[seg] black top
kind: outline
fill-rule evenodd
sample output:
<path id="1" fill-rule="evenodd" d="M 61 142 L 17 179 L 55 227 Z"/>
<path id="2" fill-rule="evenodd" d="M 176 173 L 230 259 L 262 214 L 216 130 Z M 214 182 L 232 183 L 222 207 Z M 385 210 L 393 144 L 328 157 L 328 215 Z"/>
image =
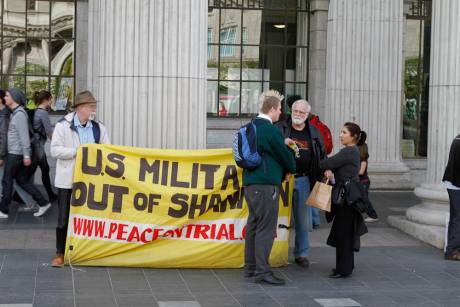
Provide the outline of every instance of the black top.
<path id="1" fill-rule="evenodd" d="M 448 163 L 446 167 L 444 175 L 442 180 L 450 182 L 457 187 L 460 187 L 460 135 L 456 135 L 458 136 L 453 140 L 450 150 Z"/>
<path id="2" fill-rule="evenodd" d="M 304 174 L 309 175 L 311 167 L 312 156 L 311 145 L 311 139 L 309 131 L 306 124 L 304 128 L 301 132 L 293 128 L 290 132 L 290 138 L 295 142 L 299 149 L 300 156 L 298 159 L 296 156 L 296 174 Z"/>
<path id="3" fill-rule="evenodd" d="M 360 166 L 360 155 L 359 150 L 357 146 L 347 146 L 342 148 L 338 153 L 330 157 L 320 161 L 320 168 L 324 170 L 329 169 L 333 171 L 335 178 L 336 182 L 342 182 L 348 179 L 358 179 L 359 172 Z"/>

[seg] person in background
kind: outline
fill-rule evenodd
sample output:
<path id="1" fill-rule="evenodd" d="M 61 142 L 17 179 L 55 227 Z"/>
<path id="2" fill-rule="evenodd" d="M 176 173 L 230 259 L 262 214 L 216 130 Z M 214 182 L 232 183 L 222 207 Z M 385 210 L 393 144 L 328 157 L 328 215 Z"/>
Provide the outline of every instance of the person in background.
<path id="1" fill-rule="evenodd" d="M 73 107 L 75 111 L 68 114 L 56 124 L 51 143 L 51 156 L 56 159 L 56 167 L 55 186 L 58 191 L 58 218 L 56 230 L 56 254 L 51 263 L 53 267 L 62 267 L 64 264 L 64 257 L 69 216 L 75 161 L 78 149 L 81 145 L 90 144 L 106 144 L 110 143 L 107 131 L 103 124 L 95 120 L 97 106 L 97 102 L 93 95 L 90 91 L 83 91 L 76 95 Z"/>
<path id="2" fill-rule="evenodd" d="M 367 194 L 369 194 L 370 180 L 367 173 L 368 165 L 368 160 L 369 156 L 368 151 L 368 147 L 366 141 L 367 137 L 367 133 L 365 131 L 361 131 L 360 137 L 357 145 L 360 153 L 360 164 L 359 179 Z M 367 217 L 365 218 L 365 222 L 378 222 L 378 216 L 376 211 L 373 207 L 370 201 L 366 204 L 368 205 L 367 210 Z"/>
<path id="3" fill-rule="evenodd" d="M 12 200 L 13 184 L 13 180 L 16 179 L 19 185 L 28 193 L 32 196 L 39 206 L 39 210 L 33 215 L 37 217 L 41 216 L 47 212 L 52 205 L 46 200 L 38 189 L 30 180 L 30 175 L 27 168 L 31 165 L 31 146 L 29 132 L 29 119 L 24 107 L 26 100 L 24 93 L 20 90 L 16 88 L 9 88 L 5 96 L 5 102 L 7 106 L 12 112 L 8 129 L 7 143 L 8 153 L 5 160 L 4 171 L 4 175 L 2 181 L 3 194 L 0 204 L 0 218 L 8 218 L 9 207 Z"/>
<path id="4" fill-rule="evenodd" d="M 0 90 L 0 180 L 3 178 L 4 169 L 3 167 L 5 158 L 6 160 L 7 150 L 7 138 L 9 122 L 10 117 L 11 113 L 10 109 L 6 107 L 4 98 L 7 92 Z M 21 208 L 23 212 L 34 212 L 38 209 L 36 204 L 32 197 L 26 192 L 17 184 L 16 180 L 14 180 L 14 190 L 17 197 L 18 202 L 24 204 Z M 2 186 L 0 183 L 0 194 L 2 194 Z"/>
<path id="5" fill-rule="evenodd" d="M 336 266 L 332 271 L 330 278 L 345 278 L 352 274 L 354 267 L 354 252 L 359 250 L 360 235 L 364 234 L 367 230 L 361 213 L 352 206 L 347 204 L 337 204 L 333 201 L 331 211 L 328 215 L 328 221 L 333 220 L 329 236 L 327 240 L 327 244 L 336 248 Z M 341 130 L 340 137 L 341 144 L 345 146 L 337 154 L 325 159 L 320 162 L 320 167 L 325 170 L 324 175 L 332 181 L 335 179 L 335 187 L 343 187 L 345 182 L 349 180 L 359 181 L 360 159 L 359 150 L 356 145 L 359 140 L 361 130 L 359 126 L 354 123 L 347 122 Z"/>
<path id="6" fill-rule="evenodd" d="M 33 123 L 32 122 L 35 141 L 33 143 L 34 150 L 33 151 L 32 164 L 30 168 L 30 171 L 33 176 L 37 167 L 40 167 L 41 171 L 42 182 L 47 192 L 49 201 L 51 202 L 55 201 L 57 197 L 52 188 L 50 176 L 50 169 L 45 151 L 45 146 L 47 139 L 52 139 L 53 129 L 49 117 L 48 110 L 51 106 L 52 102 L 52 97 L 51 93 L 43 89 L 42 91 L 34 93 L 34 100 L 37 107 L 34 112 Z"/>
<path id="7" fill-rule="evenodd" d="M 443 178 L 443 183 L 447 190 L 449 196 L 450 206 L 450 215 L 448 227 L 447 244 L 445 254 L 445 260 L 451 260 L 460 261 L 460 135 L 457 135 L 451 144 L 448 161 Z"/>

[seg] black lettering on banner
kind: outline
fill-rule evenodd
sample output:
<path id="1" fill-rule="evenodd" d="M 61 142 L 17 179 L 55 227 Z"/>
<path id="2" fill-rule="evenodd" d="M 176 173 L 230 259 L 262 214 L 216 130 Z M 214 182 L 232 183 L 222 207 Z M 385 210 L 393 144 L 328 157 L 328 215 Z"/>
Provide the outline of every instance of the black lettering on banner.
<path id="1" fill-rule="evenodd" d="M 188 205 L 187 201 L 188 199 L 188 195 L 178 193 L 173 195 L 172 194 L 171 201 L 174 205 L 179 205 L 181 209 L 175 209 L 171 207 L 169 207 L 168 211 L 168 215 L 175 218 L 179 218 L 184 217 L 187 213 L 188 209 Z"/>
<path id="2" fill-rule="evenodd" d="M 169 161 L 163 161 L 162 168 L 162 176 L 161 185 L 166 186 L 167 186 L 168 179 Z"/>
<path id="3" fill-rule="evenodd" d="M 195 216 L 195 210 L 199 209 L 200 211 L 198 215 L 199 216 L 200 216 L 206 212 L 207 204 L 207 195 L 202 195 L 201 202 L 202 203 L 198 203 L 198 199 L 199 195 L 195 194 L 192 194 L 190 208 L 188 217 L 190 218 L 188 219 L 193 219 Z"/>
<path id="4" fill-rule="evenodd" d="M 143 193 L 136 193 L 133 200 L 134 205 L 135 209 L 139 211 L 143 211 L 146 209 L 147 205 L 147 200 L 148 202 L 147 196 Z"/>
<path id="5" fill-rule="evenodd" d="M 213 212 L 220 212 L 220 206 L 222 201 L 221 196 L 220 194 L 212 194 L 210 197 L 209 204 L 208 208 L 213 210 Z"/>
<path id="6" fill-rule="evenodd" d="M 72 188 L 71 205 L 74 206 L 81 206 L 85 204 L 86 203 L 87 189 L 86 184 L 83 182 L 74 182 Z"/>
<path id="7" fill-rule="evenodd" d="M 88 194 L 87 205 L 89 209 L 96 210 L 105 210 L 107 207 L 108 194 L 110 185 L 106 184 L 104 184 L 103 183 L 101 201 L 97 201 L 93 198 L 95 198 L 95 185 L 91 183 L 90 182 L 88 190 Z"/>
<path id="8" fill-rule="evenodd" d="M 228 165 L 226 168 L 222 183 L 221 190 L 226 190 L 228 185 L 228 181 L 231 180 L 232 180 L 233 184 L 233 189 L 235 190 L 239 190 L 240 187 L 238 177 L 237 169 L 235 165 Z"/>
<path id="9" fill-rule="evenodd" d="M 290 183 L 290 182 L 288 181 L 284 182 L 284 186 L 283 187 L 283 182 L 280 186 L 280 196 L 282 201 L 282 205 L 285 207 L 288 207 L 289 205 L 289 201 L 288 196 L 289 198 L 289 191 Z"/>
<path id="10" fill-rule="evenodd" d="M 171 187 L 189 188 L 189 183 L 187 182 L 182 182 L 178 180 L 178 162 L 172 162 L 171 171 L 171 184 L 170 182 Z"/>
<path id="11" fill-rule="evenodd" d="M 197 189 L 198 178 L 198 174 L 199 164 L 197 163 L 193 163 L 192 168 L 191 184 L 191 188 L 195 189 L 196 187 Z"/>
<path id="12" fill-rule="evenodd" d="M 205 174 L 205 189 L 214 189 L 214 175 L 216 171 L 220 168 L 220 165 L 202 164 L 200 166 L 200 171 L 204 172 Z"/>
<path id="13" fill-rule="evenodd" d="M 91 167 L 88 163 L 89 154 L 89 150 L 88 147 L 83 147 L 82 150 L 82 171 L 84 174 L 95 175 L 99 175 L 102 171 L 102 151 L 99 149 L 96 150 L 96 165 Z"/>
<path id="14" fill-rule="evenodd" d="M 118 213 L 122 211 L 123 197 L 123 195 L 125 195 L 129 194 L 129 188 L 124 186 L 120 186 L 112 185 L 110 187 L 110 192 L 113 193 L 113 201 L 112 212 L 118 212 Z"/>
<path id="15" fill-rule="evenodd" d="M 157 194 L 151 194 L 150 193 L 149 198 L 148 212 L 151 213 L 153 212 L 153 206 L 158 206 L 159 204 L 159 202 L 155 200 L 159 200 L 161 199 L 161 195 Z"/>
<path id="16" fill-rule="evenodd" d="M 156 160 L 150 165 L 147 160 L 148 159 L 142 158 L 140 159 L 139 180 L 139 181 L 143 182 L 145 181 L 146 173 L 153 173 L 152 179 L 152 183 L 154 184 L 158 184 L 159 180 L 159 178 L 160 160 Z"/>
<path id="17" fill-rule="evenodd" d="M 107 165 L 105 169 L 105 173 L 114 178 L 120 178 L 124 175 L 125 167 L 124 163 L 123 162 L 126 157 L 120 154 L 114 153 L 110 153 L 107 157 L 108 160 L 113 163 L 117 166 L 116 168 L 112 168 Z"/>

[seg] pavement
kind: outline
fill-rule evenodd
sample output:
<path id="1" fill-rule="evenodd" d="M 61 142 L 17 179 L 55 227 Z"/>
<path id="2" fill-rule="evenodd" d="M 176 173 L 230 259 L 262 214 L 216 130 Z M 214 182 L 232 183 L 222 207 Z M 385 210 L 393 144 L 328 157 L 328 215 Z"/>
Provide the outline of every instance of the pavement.
<path id="1" fill-rule="evenodd" d="M 371 192 L 371 198 L 380 216 L 379 222 L 369 224 L 369 233 L 362 238 L 362 250 L 355 255 L 355 269 L 351 278 L 335 280 L 327 277 L 335 264 L 335 250 L 325 244 L 330 226 L 323 221 L 320 227 L 311 234 L 310 268 L 301 268 L 294 264 L 275 269 L 275 274 L 285 278 L 287 282 L 285 286 L 279 287 L 260 285 L 243 276 L 242 269 L 154 269 L 99 267 L 66 267 L 59 269 L 51 268 L 49 263 L 54 254 L 55 230 L 57 211 L 56 205 L 44 218 L 34 218 L 31 213 L 17 212 L 14 205 L 9 219 L 0 221 L 0 306 L 24 307 L 29 306 L 137 306 L 186 307 L 214 306 L 373 306 L 460 306 L 460 263 L 443 260 L 443 252 L 386 225 L 386 216 L 391 215 L 403 215 L 406 209 L 419 201 L 411 192 Z"/>

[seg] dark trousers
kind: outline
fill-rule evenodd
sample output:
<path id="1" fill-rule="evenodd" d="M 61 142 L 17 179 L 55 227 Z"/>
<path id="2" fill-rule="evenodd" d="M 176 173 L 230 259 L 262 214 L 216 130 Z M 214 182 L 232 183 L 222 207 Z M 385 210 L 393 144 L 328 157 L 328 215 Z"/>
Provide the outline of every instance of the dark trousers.
<path id="1" fill-rule="evenodd" d="M 50 177 L 50 168 L 48 163 L 46 154 L 43 147 L 39 149 L 37 145 L 34 150 L 33 158 L 32 159 L 32 163 L 29 167 L 29 172 L 32 177 L 38 167 L 40 167 L 42 176 L 41 175 L 42 182 L 47 192 L 49 201 L 53 201 L 56 197 L 56 196 L 52 188 Z"/>
<path id="2" fill-rule="evenodd" d="M 372 203 L 369 198 L 369 191 L 370 183 L 369 181 L 367 182 L 361 182 L 361 183 L 365 190 L 368 198 L 369 199 L 368 203 L 367 212 L 366 212 L 368 217 L 375 219 L 379 218 L 378 217 L 377 213 L 372 204 Z"/>
<path id="3" fill-rule="evenodd" d="M 65 250 L 66 242 L 66 238 L 69 219 L 70 203 L 72 191 L 71 189 L 64 189 L 58 188 L 58 218 L 56 230 L 56 245 L 57 253 L 64 254 Z"/>
<path id="4" fill-rule="evenodd" d="M 267 274 L 271 274 L 272 270 L 269 264 L 269 258 L 276 233 L 278 217 L 279 203 L 279 187 L 271 185 L 250 185 L 245 188 L 245 197 L 248 205 L 249 213 L 246 229 L 245 246 L 245 271 L 248 273 L 254 273 L 258 276 Z"/>
<path id="5" fill-rule="evenodd" d="M 448 227 L 448 240 L 446 250 L 446 255 L 451 255 L 456 251 L 460 252 L 460 190 L 447 189 L 449 195 L 450 205 L 450 217 Z"/>
<path id="6" fill-rule="evenodd" d="M 2 181 L 3 194 L 2 199 L 0 203 L 0 211 L 7 214 L 9 210 L 9 206 L 12 200 L 13 186 L 13 182 L 15 178 L 20 187 L 22 187 L 26 192 L 30 194 L 35 201 L 41 206 L 47 205 L 47 201 L 35 185 L 29 181 L 31 174 L 29 168 L 23 165 L 23 156 L 21 155 L 8 154 L 5 160 L 4 173 Z"/>
<path id="7" fill-rule="evenodd" d="M 331 231 L 334 231 L 336 246 L 336 273 L 344 275 L 350 275 L 354 268 L 354 228 L 355 214 L 359 214 L 350 206 L 345 205 L 335 207 L 335 215 Z"/>

